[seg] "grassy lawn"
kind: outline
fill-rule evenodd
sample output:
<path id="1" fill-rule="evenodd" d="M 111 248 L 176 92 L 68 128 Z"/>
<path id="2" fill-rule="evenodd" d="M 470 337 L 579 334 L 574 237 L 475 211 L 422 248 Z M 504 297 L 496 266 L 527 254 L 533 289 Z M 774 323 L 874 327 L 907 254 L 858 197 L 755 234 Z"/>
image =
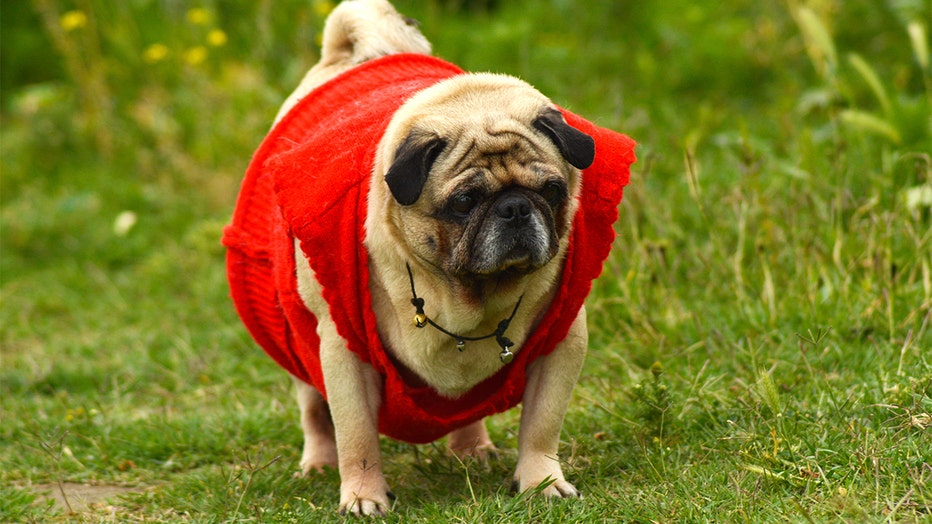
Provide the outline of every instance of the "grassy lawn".
<path id="1" fill-rule="evenodd" d="M 470 70 L 511 73 L 529 81 L 563 106 L 637 139 L 639 157 L 622 205 L 614 251 L 589 299 L 590 353 L 565 424 L 561 454 L 567 476 L 586 494 L 582 501 L 549 501 L 508 491 L 517 441 L 518 409 L 492 418 L 489 431 L 503 452 L 487 465 L 448 458 L 441 444 L 416 447 L 383 439 L 386 475 L 399 500 L 389 522 L 929 522 L 932 517 L 932 77 L 929 40 L 932 7 L 927 1 L 735 0 L 726 3 L 523 0 L 489 2 L 397 0 L 398 9 L 419 19 L 437 54 Z M 293 479 L 302 442 L 288 377 L 249 339 L 228 298 L 221 233 L 231 213 L 242 173 L 284 98 L 316 58 L 316 42 L 329 3 L 316 0 L 167 2 L 4 2 L 2 14 L 0 240 L 0 522 L 337 522 L 338 474 Z"/>

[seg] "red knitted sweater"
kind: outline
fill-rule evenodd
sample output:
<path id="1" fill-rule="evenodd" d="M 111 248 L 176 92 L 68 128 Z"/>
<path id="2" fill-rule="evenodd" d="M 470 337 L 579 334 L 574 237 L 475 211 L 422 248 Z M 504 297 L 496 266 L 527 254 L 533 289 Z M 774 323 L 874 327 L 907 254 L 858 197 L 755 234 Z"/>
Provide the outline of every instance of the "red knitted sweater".
<path id="1" fill-rule="evenodd" d="M 390 357 L 378 336 L 369 291 L 368 256 L 363 242 L 368 190 L 376 147 L 393 113 L 414 93 L 444 79 L 464 72 L 452 64 L 425 55 L 392 55 L 362 64 L 322 85 L 303 98 L 271 131 L 257 150 L 247 170 L 230 225 L 224 231 L 223 244 L 228 248 L 227 268 L 233 301 L 241 318 L 258 344 L 285 369 L 327 395 L 321 370 L 315 317 L 305 308 L 296 288 L 293 238 L 300 239 L 301 248 L 321 284 L 333 319 L 349 350 L 374 367 L 383 378 L 383 400 L 379 415 L 379 431 L 395 439 L 416 443 L 429 442 L 481 418 L 511 408 L 521 401 L 527 366 L 537 357 L 548 354 L 567 334 L 609 252 L 614 236 L 613 224 L 634 156 L 634 140 L 596 125 L 565 111 L 568 123 L 596 139 L 596 161 L 583 172 L 582 204 L 574 220 L 572 235 L 558 294 L 535 331 L 524 341 L 516 341 L 520 349 L 511 363 L 458 399 L 447 399 L 415 380 Z"/>

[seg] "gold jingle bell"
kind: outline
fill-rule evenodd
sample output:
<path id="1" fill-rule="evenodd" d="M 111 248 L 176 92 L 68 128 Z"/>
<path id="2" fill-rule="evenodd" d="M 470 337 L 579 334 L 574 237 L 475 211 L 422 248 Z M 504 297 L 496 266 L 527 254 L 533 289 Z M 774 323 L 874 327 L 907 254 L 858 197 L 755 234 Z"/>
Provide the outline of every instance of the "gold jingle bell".
<path id="1" fill-rule="evenodd" d="M 413 320 L 416 327 L 421 328 L 425 327 L 427 323 L 427 318 L 425 314 L 419 313 L 414 316 Z"/>

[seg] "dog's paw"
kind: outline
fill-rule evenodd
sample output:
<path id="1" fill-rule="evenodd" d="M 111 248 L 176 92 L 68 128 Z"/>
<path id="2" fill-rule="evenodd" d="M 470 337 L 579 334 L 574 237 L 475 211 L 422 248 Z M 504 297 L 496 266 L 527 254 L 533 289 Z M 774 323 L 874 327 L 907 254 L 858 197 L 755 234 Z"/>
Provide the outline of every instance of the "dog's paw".
<path id="1" fill-rule="evenodd" d="M 294 473 L 294 478 L 305 478 L 312 474 L 322 474 L 328 469 L 336 470 L 338 467 L 336 460 L 310 460 L 306 461 L 302 459 L 299 465 L 299 470 Z"/>
<path id="2" fill-rule="evenodd" d="M 492 442 L 486 429 L 484 420 L 480 420 L 469 425 L 451 432 L 448 441 L 448 451 L 460 459 L 476 459 L 483 463 L 487 463 L 489 459 L 497 457 L 498 450 Z"/>
<path id="3" fill-rule="evenodd" d="M 512 487 L 513 491 L 519 493 L 526 493 L 539 494 L 545 497 L 564 498 L 583 498 L 581 492 L 572 484 L 564 479 L 555 480 L 550 477 L 548 477 L 537 483 L 522 483 L 517 478 L 513 480 Z"/>
<path id="4" fill-rule="evenodd" d="M 519 459 L 514 478 L 515 484 L 519 492 L 524 493 L 539 494 L 547 497 L 570 498 L 582 498 L 580 493 L 571 482 L 566 481 L 557 457 L 543 454 L 533 454 Z"/>
<path id="5" fill-rule="evenodd" d="M 560 480 L 553 482 L 544 488 L 540 493 L 546 497 L 569 498 L 582 498 L 582 495 L 574 485 L 564 480 Z"/>
<path id="6" fill-rule="evenodd" d="M 372 496 L 364 497 L 354 493 L 350 499 L 341 501 L 339 509 L 340 515 L 373 516 L 385 516 L 391 509 L 392 502 L 396 499 L 395 495 L 390 491 L 387 490 L 377 496 Z"/>
<path id="7" fill-rule="evenodd" d="M 341 515 L 378 516 L 384 515 L 391 510 L 392 504 L 395 498 L 379 468 L 375 466 L 367 468 L 363 461 L 363 467 L 358 470 L 354 470 L 345 475 L 345 471 L 341 470 L 341 493 L 339 511 Z"/>
<path id="8" fill-rule="evenodd" d="M 314 473 L 322 473 L 327 469 L 338 469 L 338 463 L 335 449 L 323 449 L 318 448 L 311 453 L 305 452 L 302 457 L 299 464 L 299 471 L 295 472 L 294 478 L 302 478 Z"/>
<path id="9" fill-rule="evenodd" d="M 476 460 L 483 464 L 487 463 L 490 459 L 494 459 L 498 457 L 499 449 L 489 441 L 488 443 L 473 443 L 472 445 L 460 447 L 449 447 L 448 452 L 462 460 L 468 460 L 466 459 Z"/>

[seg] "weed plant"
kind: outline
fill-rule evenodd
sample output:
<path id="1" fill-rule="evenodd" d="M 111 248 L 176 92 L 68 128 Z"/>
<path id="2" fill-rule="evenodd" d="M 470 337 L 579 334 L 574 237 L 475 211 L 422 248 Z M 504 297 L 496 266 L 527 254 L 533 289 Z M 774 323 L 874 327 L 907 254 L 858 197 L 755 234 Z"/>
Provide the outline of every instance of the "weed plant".
<path id="1" fill-rule="evenodd" d="M 519 410 L 493 417 L 489 430 L 502 453 L 488 464 L 455 461 L 438 445 L 415 446 L 383 440 L 387 476 L 399 500 L 388 522 L 927 522 L 932 516 L 932 73 L 929 38 L 932 7 L 924 0 L 730 2 L 397 1 L 400 10 L 419 19 L 437 54 L 470 70 L 505 72 L 527 79 L 560 104 L 639 140 L 638 159 L 620 211 L 615 248 L 589 300 L 590 354 L 565 423 L 561 457 L 568 476 L 585 494 L 583 501 L 548 500 L 510 492 Z M 338 474 L 293 479 L 302 443 L 288 378 L 249 338 L 229 302 L 220 232 L 229 218 L 242 173 L 282 101 L 317 57 L 321 25 L 332 4 L 320 0 L 161 2 L 35 0 L 3 3 L 0 37 L 0 138 L 2 221 L 0 232 L 0 522 L 337 522 Z M 130 487 L 128 494 L 83 505 L 67 489 L 76 484 Z"/>

